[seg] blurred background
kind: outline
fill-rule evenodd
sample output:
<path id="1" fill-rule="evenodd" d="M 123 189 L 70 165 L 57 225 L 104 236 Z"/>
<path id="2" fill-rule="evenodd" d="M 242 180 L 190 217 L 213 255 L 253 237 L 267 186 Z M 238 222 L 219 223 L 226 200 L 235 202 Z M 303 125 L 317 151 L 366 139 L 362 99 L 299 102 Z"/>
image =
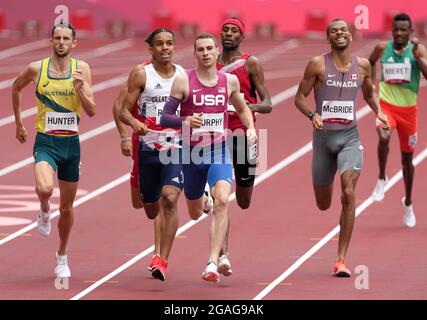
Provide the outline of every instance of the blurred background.
<path id="1" fill-rule="evenodd" d="M 157 27 L 167 27 L 176 31 L 179 37 L 189 38 L 202 31 L 217 33 L 225 17 L 238 16 L 245 22 L 250 38 L 275 38 L 300 36 L 315 37 L 323 37 L 326 24 L 329 20 L 338 17 L 348 20 L 352 24 L 361 13 L 354 10 L 362 4 L 369 12 L 363 22 L 368 29 L 356 31 L 356 36 L 373 37 L 381 36 L 390 30 L 392 17 L 396 12 L 403 11 L 409 14 L 414 22 L 414 29 L 419 36 L 425 36 L 427 32 L 427 8 L 425 0 L 364 0 L 348 0 L 344 1 L 334 0 L 221 0 L 210 1 L 190 0 L 121 0 L 44 0 L 31 2 L 22 0 L 0 0 L 0 37 L 29 38 L 46 37 L 56 17 L 55 8 L 60 5 L 67 5 L 70 21 L 78 28 L 78 37 L 106 37 L 115 38 L 122 37 L 143 36 Z"/>

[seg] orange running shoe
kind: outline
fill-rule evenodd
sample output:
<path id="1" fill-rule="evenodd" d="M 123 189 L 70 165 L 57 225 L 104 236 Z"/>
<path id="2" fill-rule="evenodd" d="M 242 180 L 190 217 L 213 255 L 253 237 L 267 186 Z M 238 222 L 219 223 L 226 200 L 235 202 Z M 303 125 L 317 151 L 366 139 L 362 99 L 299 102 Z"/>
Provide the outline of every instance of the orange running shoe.
<path id="1" fill-rule="evenodd" d="M 155 268 L 159 261 L 160 257 L 158 254 L 154 254 L 156 255 L 153 255 L 152 260 L 150 264 L 147 268 L 150 272 L 153 272 Z"/>
<path id="2" fill-rule="evenodd" d="M 153 271 L 152 274 L 153 277 L 162 281 L 165 281 L 167 265 L 167 262 L 163 259 L 160 257 L 159 257 L 157 265 L 155 266 Z"/>
<path id="3" fill-rule="evenodd" d="M 345 266 L 345 262 L 344 259 L 337 259 L 334 266 L 333 273 L 336 277 L 350 277 L 351 275 L 351 271 Z"/>

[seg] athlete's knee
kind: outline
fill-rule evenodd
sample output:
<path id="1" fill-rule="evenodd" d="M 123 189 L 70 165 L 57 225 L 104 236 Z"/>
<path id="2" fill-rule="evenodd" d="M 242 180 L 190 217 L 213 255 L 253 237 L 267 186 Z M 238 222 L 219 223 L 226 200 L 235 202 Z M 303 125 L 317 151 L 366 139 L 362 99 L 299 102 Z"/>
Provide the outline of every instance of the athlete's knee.
<path id="1" fill-rule="evenodd" d="M 215 195 L 214 200 L 214 211 L 219 209 L 227 207 L 228 203 L 229 195 L 226 193 L 219 193 Z"/>
<path id="2" fill-rule="evenodd" d="M 342 191 L 341 199 L 343 204 L 347 204 L 353 202 L 355 197 L 355 193 L 354 188 L 350 187 L 345 187 Z"/>
<path id="3" fill-rule="evenodd" d="M 37 186 L 36 184 L 36 193 L 40 196 L 44 198 L 49 198 L 52 196 L 53 192 L 53 185 L 38 184 Z"/>
<path id="4" fill-rule="evenodd" d="M 178 198 L 180 193 L 172 191 L 174 192 L 167 192 L 162 194 L 162 204 L 165 211 L 171 210 L 176 207 Z"/>
<path id="5" fill-rule="evenodd" d="M 60 206 L 59 211 L 61 216 L 67 216 L 67 217 L 72 215 L 73 213 L 73 206 L 71 205 L 63 205 L 65 206 Z"/>

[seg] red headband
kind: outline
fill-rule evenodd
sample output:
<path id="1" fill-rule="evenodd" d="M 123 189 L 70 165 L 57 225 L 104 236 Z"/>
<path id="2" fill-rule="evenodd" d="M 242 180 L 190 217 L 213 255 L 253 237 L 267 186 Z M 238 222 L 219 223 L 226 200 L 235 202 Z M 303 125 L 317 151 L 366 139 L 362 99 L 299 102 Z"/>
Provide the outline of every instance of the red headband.
<path id="1" fill-rule="evenodd" d="M 230 24 L 234 25 L 238 27 L 242 35 L 246 34 L 245 33 L 245 28 L 243 24 L 243 23 L 236 19 L 231 18 L 227 18 L 223 23 L 223 27 L 226 24 Z"/>

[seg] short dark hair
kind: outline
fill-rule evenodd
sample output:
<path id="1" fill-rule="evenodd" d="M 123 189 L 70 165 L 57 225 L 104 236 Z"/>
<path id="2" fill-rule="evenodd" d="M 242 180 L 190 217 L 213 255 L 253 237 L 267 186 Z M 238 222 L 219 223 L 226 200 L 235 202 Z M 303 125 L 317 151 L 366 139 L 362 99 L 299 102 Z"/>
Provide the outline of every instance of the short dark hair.
<path id="1" fill-rule="evenodd" d="M 200 34 L 195 38 L 194 43 L 194 49 L 196 52 L 196 47 L 195 45 L 197 40 L 202 39 L 212 39 L 214 42 L 216 47 L 218 47 L 217 41 L 215 37 L 212 34 L 208 33 L 204 33 Z"/>
<path id="2" fill-rule="evenodd" d="M 150 33 L 145 41 L 150 47 L 153 47 L 154 43 L 154 39 L 155 35 L 156 35 L 162 32 L 166 32 L 171 33 L 175 41 L 175 36 L 172 30 L 165 28 L 159 28 Z"/>
<path id="3" fill-rule="evenodd" d="M 334 19 L 328 23 L 326 31 L 326 35 L 328 38 L 329 34 L 329 33 L 331 29 L 331 24 L 335 22 L 341 21 L 345 22 L 350 33 L 351 33 L 351 28 L 349 24 L 346 20 L 339 18 L 335 18 L 337 19 Z"/>
<path id="4" fill-rule="evenodd" d="M 75 39 L 76 37 L 76 32 L 74 26 L 73 26 L 69 23 L 61 23 L 53 26 L 51 33 L 51 38 L 53 38 L 54 32 L 56 28 L 67 28 L 71 30 L 72 32 L 72 38 Z"/>
<path id="5" fill-rule="evenodd" d="M 402 13 L 395 15 L 393 19 L 393 24 L 398 21 L 408 21 L 409 23 L 410 28 L 412 28 L 412 22 L 410 16 L 405 13 Z"/>

